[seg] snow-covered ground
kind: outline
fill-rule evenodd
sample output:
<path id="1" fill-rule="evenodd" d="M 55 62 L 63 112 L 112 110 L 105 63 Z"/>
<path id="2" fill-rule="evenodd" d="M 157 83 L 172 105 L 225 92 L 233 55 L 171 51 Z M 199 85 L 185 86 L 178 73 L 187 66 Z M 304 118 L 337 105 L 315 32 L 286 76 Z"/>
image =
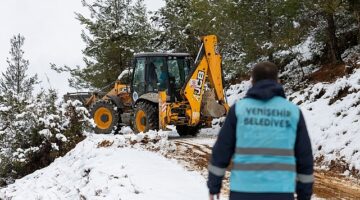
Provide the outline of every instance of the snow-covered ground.
<path id="1" fill-rule="evenodd" d="M 359 147 L 360 136 L 360 70 L 356 70 L 352 75 L 339 79 L 334 83 L 330 84 L 318 83 L 309 87 L 302 91 L 292 94 L 289 98 L 295 103 L 300 104 L 305 117 L 310 134 L 315 155 L 318 159 L 323 158 L 323 163 L 326 166 L 330 165 L 331 161 L 341 160 L 348 164 L 350 169 L 354 168 L 360 170 L 360 145 Z M 344 172 L 347 174 L 350 172 Z"/>
<path id="2" fill-rule="evenodd" d="M 54 199 L 106 199 L 137 200 L 156 200 L 169 199 L 174 200 L 195 199 L 206 199 L 208 195 L 205 178 L 196 172 L 190 172 L 186 170 L 175 161 L 167 159 L 161 155 L 169 151 L 173 151 L 173 144 L 167 140 L 166 136 L 155 133 L 141 136 L 97 135 L 91 134 L 73 150 L 47 167 L 16 181 L 15 183 L 5 188 L 0 190 L 0 199 L 10 199 L 14 200 L 33 199 L 45 200 Z"/>

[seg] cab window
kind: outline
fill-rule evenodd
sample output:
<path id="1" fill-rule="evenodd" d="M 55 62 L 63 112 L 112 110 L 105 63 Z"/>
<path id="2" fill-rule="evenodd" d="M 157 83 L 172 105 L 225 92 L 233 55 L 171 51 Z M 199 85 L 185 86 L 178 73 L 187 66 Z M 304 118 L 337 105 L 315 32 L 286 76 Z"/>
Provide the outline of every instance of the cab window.
<path id="1" fill-rule="evenodd" d="M 189 60 L 188 60 L 184 58 L 169 58 L 168 61 L 168 66 L 169 76 L 170 80 L 171 78 L 175 80 L 175 84 L 176 88 L 181 88 L 184 84 L 188 75 L 189 75 L 190 71 L 190 65 Z"/>
<path id="2" fill-rule="evenodd" d="M 152 92 L 150 91 L 156 92 L 160 89 L 166 88 L 167 82 L 167 72 L 165 62 L 165 57 L 151 57 L 149 58 L 148 67 L 148 72 L 147 81 L 148 91 Z"/>
<path id="3" fill-rule="evenodd" d="M 133 76 L 133 84 L 132 82 L 133 89 L 133 93 L 135 93 L 139 96 L 145 93 L 145 73 L 146 59 L 144 58 L 137 58 L 136 60 L 134 73 Z"/>

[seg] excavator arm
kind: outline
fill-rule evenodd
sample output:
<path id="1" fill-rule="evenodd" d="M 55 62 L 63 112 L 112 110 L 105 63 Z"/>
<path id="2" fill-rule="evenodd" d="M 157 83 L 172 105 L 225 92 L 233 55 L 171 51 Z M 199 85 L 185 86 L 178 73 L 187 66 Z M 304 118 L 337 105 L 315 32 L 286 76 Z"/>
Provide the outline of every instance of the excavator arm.
<path id="1" fill-rule="evenodd" d="M 214 88 L 215 93 L 216 97 L 220 104 L 224 105 L 228 112 L 228 106 L 226 102 L 223 85 L 223 79 L 222 64 L 222 60 L 221 56 L 218 51 L 217 47 L 217 37 L 213 35 L 209 36 L 207 36 L 203 39 L 205 47 L 204 46 L 205 51 L 205 55 L 207 62 L 209 74 L 208 75 L 209 81 L 212 88 Z"/>
<path id="2" fill-rule="evenodd" d="M 217 48 L 217 37 L 214 35 L 209 35 L 202 37 L 202 44 L 195 62 L 196 67 L 186 83 L 182 89 L 182 93 L 186 100 L 188 100 L 190 106 L 188 110 L 187 108 L 186 114 L 191 120 L 190 124 L 194 126 L 198 124 L 200 120 L 202 105 L 203 105 L 205 90 L 205 85 L 207 78 L 210 88 L 212 88 L 215 94 L 215 99 L 218 105 L 212 108 L 218 110 L 224 109 L 223 113 L 225 114 L 228 112 L 229 108 L 228 104 L 227 104 L 224 92 L 222 75 L 222 70 L 221 66 L 222 60 L 221 56 Z"/>
<path id="3" fill-rule="evenodd" d="M 190 126 L 197 126 L 202 122 L 209 125 L 213 118 L 225 116 L 229 109 L 224 93 L 221 64 L 222 59 L 221 56 L 217 50 L 217 37 L 214 35 L 210 35 L 202 37 L 202 44 L 195 62 L 195 67 L 188 77 L 180 93 L 183 97 L 184 101 L 180 102 L 168 103 L 166 91 L 159 91 L 159 127 L 162 129 L 166 129 L 167 124 L 172 124 Z M 209 89 L 204 90 L 206 83 L 209 83 Z M 186 111 L 184 116 L 182 111 Z"/>

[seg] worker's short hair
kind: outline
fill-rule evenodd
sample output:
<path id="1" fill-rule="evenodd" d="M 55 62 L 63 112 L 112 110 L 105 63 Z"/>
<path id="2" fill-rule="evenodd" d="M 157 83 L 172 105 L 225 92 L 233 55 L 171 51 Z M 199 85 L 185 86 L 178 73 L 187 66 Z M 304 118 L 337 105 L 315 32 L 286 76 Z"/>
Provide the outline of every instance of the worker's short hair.
<path id="1" fill-rule="evenodd" d="M 253 82 L 255 83 L 262 80 L 273 80 L 277 81 L 278 79 L 278 68 L 274 63 L 270 62 L 262 62 L 257 64 L 253 67 L 251 75 L 252 77 Z"/>

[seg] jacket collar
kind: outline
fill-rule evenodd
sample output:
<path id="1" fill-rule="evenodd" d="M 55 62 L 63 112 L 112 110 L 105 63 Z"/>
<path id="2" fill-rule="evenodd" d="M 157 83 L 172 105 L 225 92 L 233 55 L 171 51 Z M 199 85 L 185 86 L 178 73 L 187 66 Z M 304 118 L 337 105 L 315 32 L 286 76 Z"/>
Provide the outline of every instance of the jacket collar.
<path id="1" fill-rule="evenodd" d="M 280 84 L 273 80 L 261 80 L 254 84 L 252 88 L 249 89 L 247 93 L 245 98 L 251 98 L 263 100 L 267 100 L 272 98 L 276 96 L 279 96 L 285 98 L 285 93 L 283 88 Z"/>

